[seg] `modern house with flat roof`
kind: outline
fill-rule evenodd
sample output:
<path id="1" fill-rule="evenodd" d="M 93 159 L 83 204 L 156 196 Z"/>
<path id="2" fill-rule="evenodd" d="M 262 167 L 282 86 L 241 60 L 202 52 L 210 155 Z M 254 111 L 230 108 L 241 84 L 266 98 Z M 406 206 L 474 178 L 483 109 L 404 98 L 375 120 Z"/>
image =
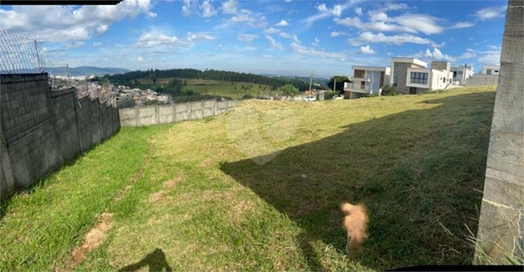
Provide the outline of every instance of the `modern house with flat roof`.
<path id="1" fill-rule="evenodd" d="M 408 79 L 410 78 L 410 74 L 408 74 L 408 69 L 424 69 L 427 67 L 427 63 L 423 61 L 413 58 L 394 57 L 391 61 L 391 74 L 389 82 L 389 85 L 394 86 L 396 91 L 404 94 L 411 93 L 407 85 Z M 420 80 L 425 82 L 423 79 Z"/>
<path id="2" fill-rule="evenodd" d="M 472 66 L 464 65 L 462 66 L 452 67 L 451 66 L 452 78 L 452 83 L 455 85 L 464 85 L 466 84 L 466 80 L 470 78 L 474 75 L 473 68 Z"/>
<path id="3" fill-rule="evenodd" d="M 452 75 L 451 70 L 450 63 L 446 61 L 432 61 L 431 68 L 407 68 L 406 85 L 407 89 L 408 87 L 409 94 L 425 93 L 429 90 L 433 90 L 444 89 L 450 85 L 452 81 Z"/>
<path id="4" fill-rule="evenodd" d="M 370 94 L 378 95 L 382 87 L 389 82 L 390 72 L 390 67 L 360 66 L 353 66 L 353 77 L 350 78 L 352 82 L 346 82 L 344 85 L 345 98 L 351 98 L 349 99 L 358 98 Z"/>
<path id="5" fill-rule="evenodd" d="M 484 65 L 486 66 L 482 66 L 481 73 L 481 74 L 486 75 L 499 75 L 500 67 L 499 65 Z"/>

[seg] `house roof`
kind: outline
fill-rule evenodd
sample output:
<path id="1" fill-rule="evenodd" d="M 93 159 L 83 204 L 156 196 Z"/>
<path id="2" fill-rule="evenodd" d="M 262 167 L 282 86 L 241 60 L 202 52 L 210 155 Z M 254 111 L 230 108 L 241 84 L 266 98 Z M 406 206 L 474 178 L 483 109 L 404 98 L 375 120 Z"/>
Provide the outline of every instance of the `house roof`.
<path id="1" fill-rule="evenodd" d="M 393 57 L 392 60 L 392 62 L 397 62 L 410 63 L 420 65 L 426 67 L 427 67 L 427 63 L 423 61 L 419 60 L 415 58 L 396 57 L 395 57 Z"/>

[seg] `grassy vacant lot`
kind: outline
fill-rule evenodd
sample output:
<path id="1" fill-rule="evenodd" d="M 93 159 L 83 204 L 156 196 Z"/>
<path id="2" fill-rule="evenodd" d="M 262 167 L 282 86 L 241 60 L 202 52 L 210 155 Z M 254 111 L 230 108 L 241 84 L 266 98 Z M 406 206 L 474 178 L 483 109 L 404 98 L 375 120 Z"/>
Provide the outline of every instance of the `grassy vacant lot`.
<path id="1" fill-rule="evenodd" d="M 191 90 L 199 93 L 203 95 L 212 95 L 227 96 L 235 99 L 242 98 L 245 94 L 249 94 L 254 96 L 263 95 L 268 95 L 270 88 L 269 86 L 265 85 L 249 83 L 235 82 L 220 81 L 210 80 L 188 79 L 180 79 L 187 81 L 187 85 L 182 88 L 183 91 Z M 168 82 L 174 78 L 162 78 L 157 81 L 158 84 L 164 84 Z M 139 82 L 144 83 L 152 83 L 152 80 L 144 79 Z"/>
<path id="2" fill-rule="evenodd" d="M 261 117 L 260 126 L 245 127 L 232 138 L 229 113 L 214 118 L 145 128 L 124 128 L 115 136 L 49 177 L 43 184 L 26 193 L 18 194 L 2 206 L 0 271 L 79 270 L 83 271 L 168 269 L 190 271 L 217 270 L 378 270 L 425 264 L 470 264 L 473 256 L 473 246 L 466 241 L 470 230 L 476 233 L 494 97 L 493 87 L 454 89 L 446 93 L 317 102 L 249 101 L 241 105 L 263 112 L 277 105 L 292 110 L 296 117 L 296 130 L 290 139 L 276 139 L 270 130 L 280 123 L 286 125 L 289 120 Z M 338 208 L 342 201 L 361 202 L 368 206 L 370 214 L 370 237 L 354 262 L 347 262 L 344 255 L 345 235 L 341 227 L 342 215 Z M 113 215 L 102 244 L 85 255 L 83 262 L 71 260 L 72 249 L 83 244 L 86 233 L 96 225 L 104 211 Z M 246 157 L 237 147 L 243 134 L 262 134 L 260 142 L 273 143 L 274 148 L 251 146 L 258 157 Z M 260 166 L 254 160 L 273 157 L 270 161 Z"/>

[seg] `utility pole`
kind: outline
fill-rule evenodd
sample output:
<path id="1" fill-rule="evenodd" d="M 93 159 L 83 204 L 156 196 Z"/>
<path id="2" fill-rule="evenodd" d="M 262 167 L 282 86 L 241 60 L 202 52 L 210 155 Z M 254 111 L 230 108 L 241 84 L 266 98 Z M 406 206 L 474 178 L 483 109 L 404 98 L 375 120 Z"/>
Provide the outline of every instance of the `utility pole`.
<path id="1" fill-rule="evenodd" d="M 334 86 L 333 91 L 336 91 L 336 76 L 334 79 Z"/>
<path id="2" fill-rule="evenodd" d="M 310 81 L 309 90 L 311 93 L 312 89 L 312 79 L 314 71 L 314 69 L 311 74 Z"/>

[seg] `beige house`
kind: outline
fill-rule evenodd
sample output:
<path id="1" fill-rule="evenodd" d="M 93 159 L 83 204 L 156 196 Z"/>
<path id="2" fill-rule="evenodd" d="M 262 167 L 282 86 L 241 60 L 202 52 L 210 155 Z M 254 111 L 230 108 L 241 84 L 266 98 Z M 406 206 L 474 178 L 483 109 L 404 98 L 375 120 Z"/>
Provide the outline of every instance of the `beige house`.
<path id="1" fill-rule="evenodd" d="M 382 87 L 389 82 L 390 72 L 390 67 L 359 66 L 353 66 L 353 77 L 350 78 L 352 82 L 348 82 L 344 83 L 345 98 L 349 98 L 352 99 L 361 97 L 366 95 L 371 94 L 379 95 Z"/>

